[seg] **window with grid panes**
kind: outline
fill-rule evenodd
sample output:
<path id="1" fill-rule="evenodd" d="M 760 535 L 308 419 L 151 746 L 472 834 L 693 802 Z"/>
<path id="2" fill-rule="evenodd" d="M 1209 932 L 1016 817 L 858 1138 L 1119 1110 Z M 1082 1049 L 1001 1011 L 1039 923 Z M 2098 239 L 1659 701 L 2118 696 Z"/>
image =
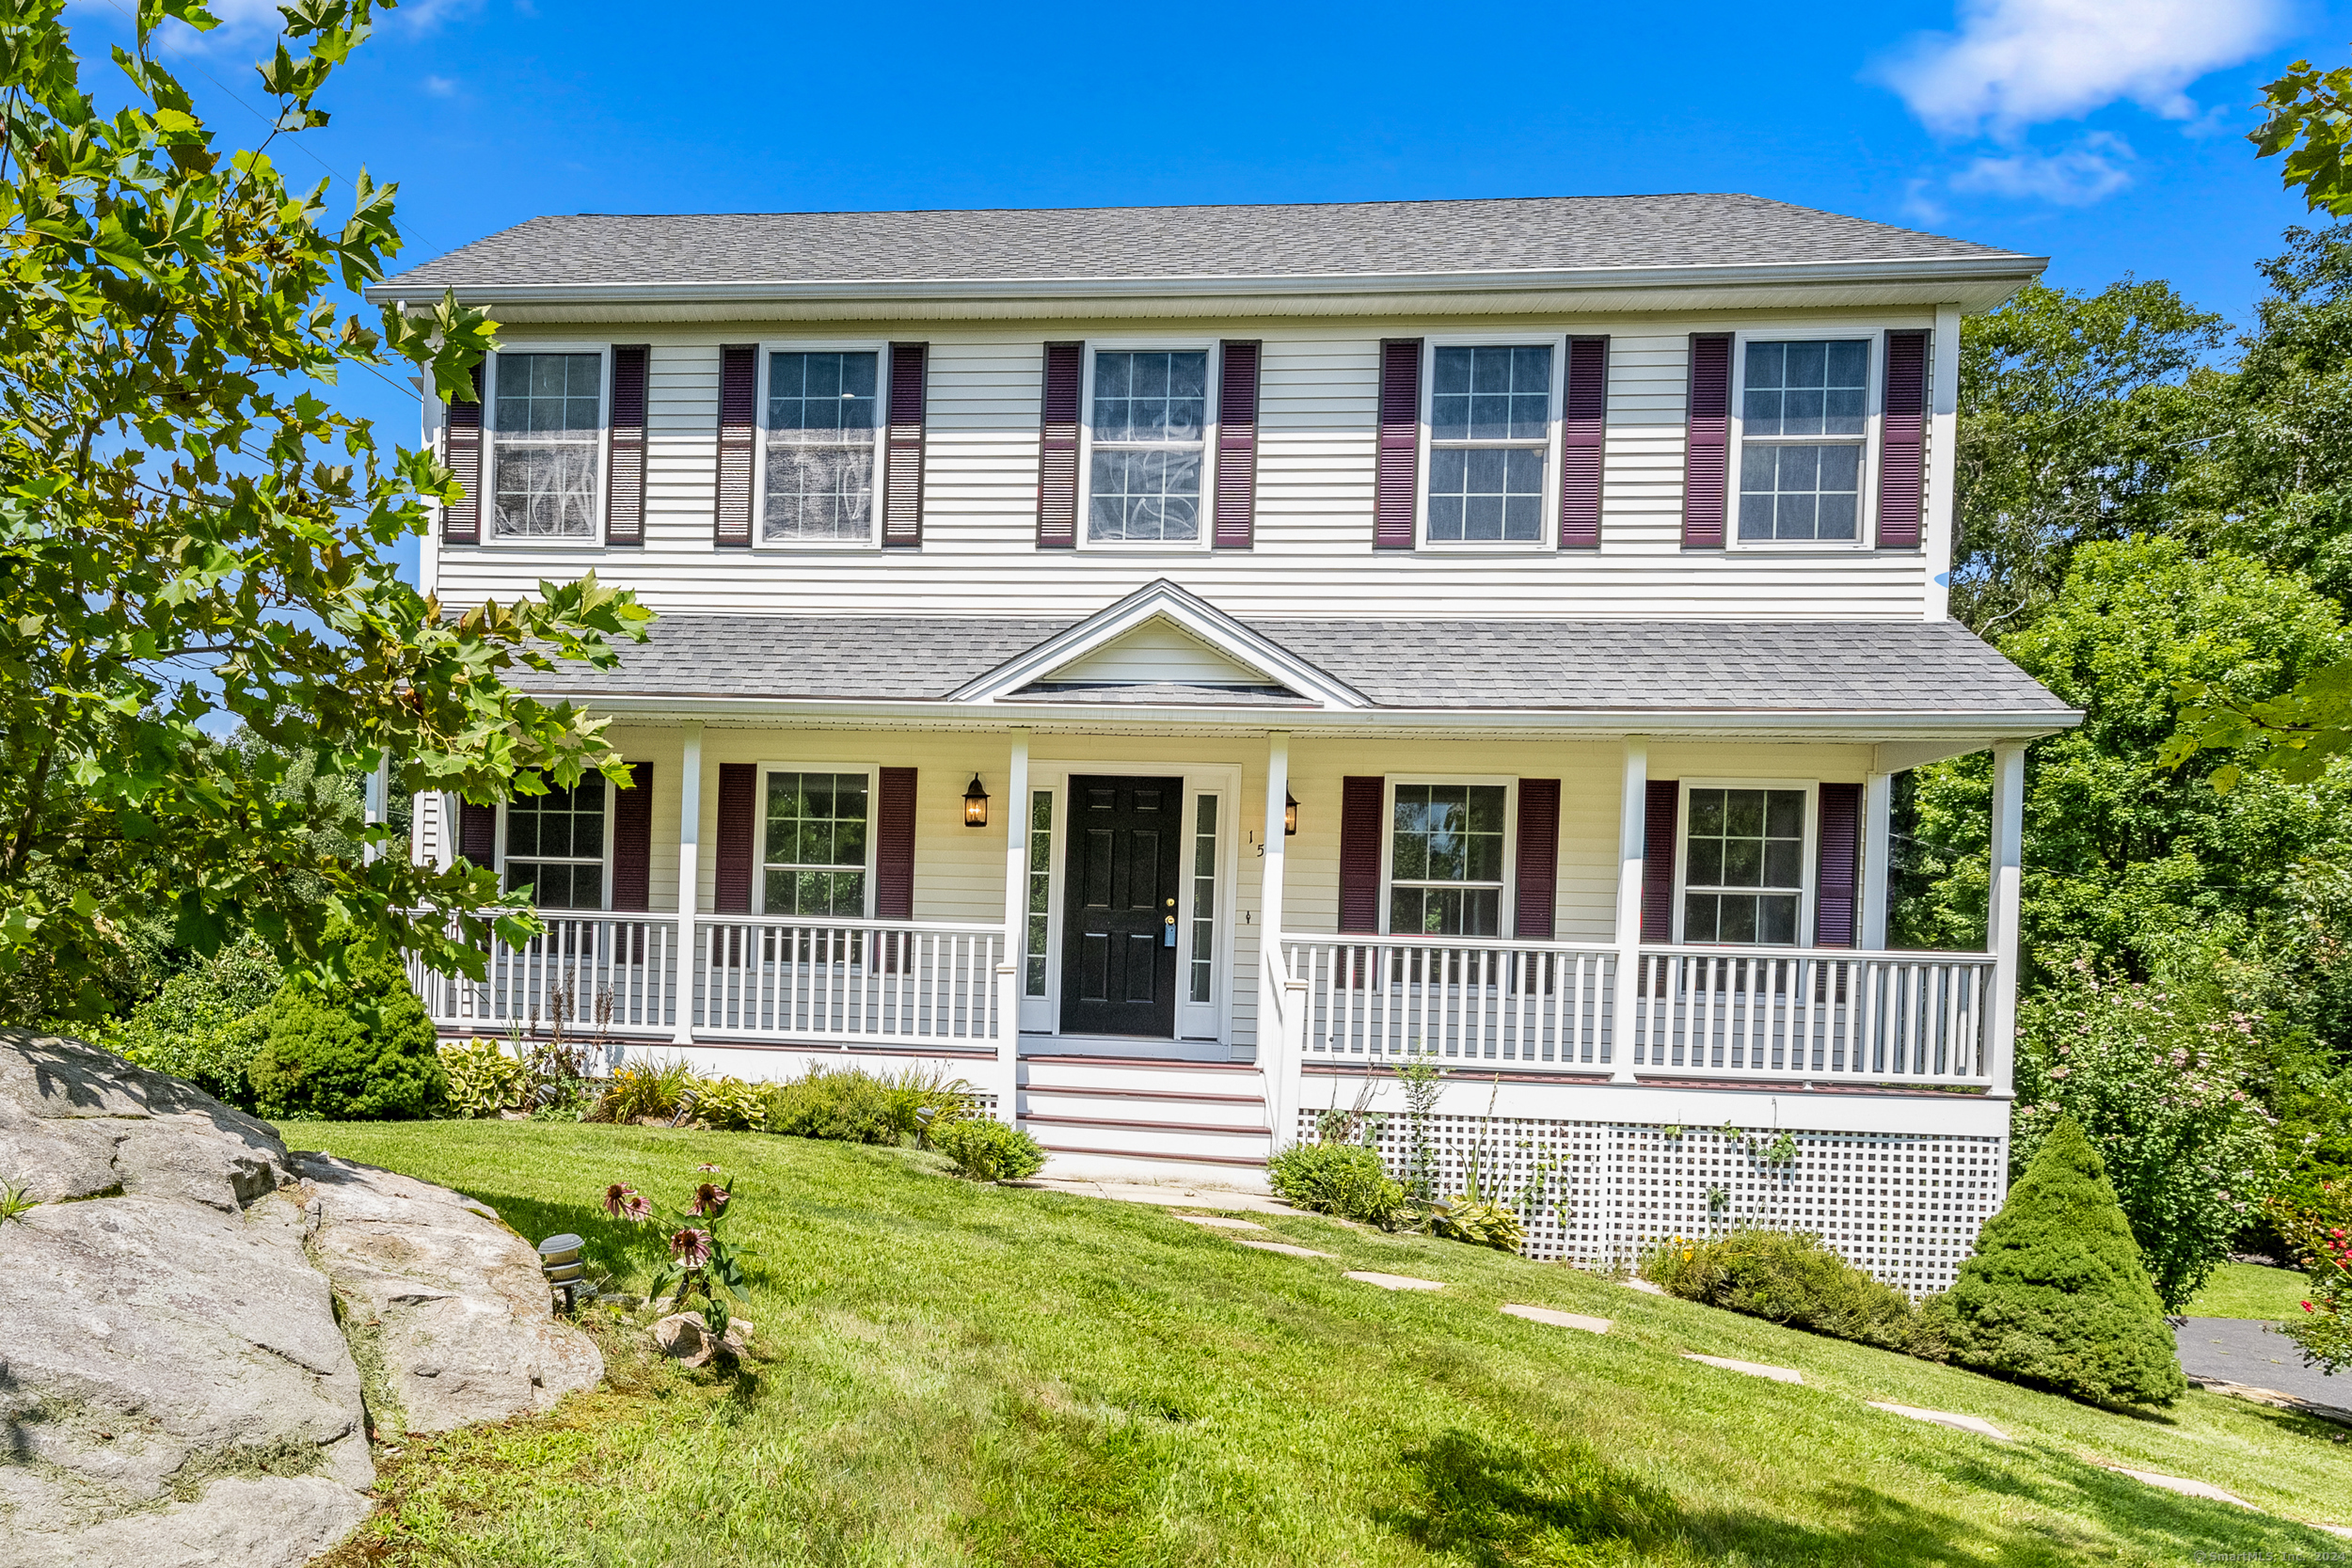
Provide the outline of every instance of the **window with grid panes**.
<path id="1" fill-rule="evenodd" d="M 1199 540 L 1206 428 L 1209 356 L 1206 351 L 1105 351 L 1094 354 L 1088 525 L 1089 541 L 1189 543 Z"/>
<path id="2" fill-rule="evenodd" d="M 1198 1005 L 1214 1001 L 1217 797 L 1204 794 L 1197 799 L 1193 840 L 1192 873 L 1192 904 L 1189 999 Z"/>
<path id="3" fill-rule="evenodd" d="M 1802 895 L 1806 794 L 1804 790 L 1748 788 L 1693 788 L 1690 789 L 1685 857 L 1683 941 L 1691 942 L 1796 944 Z"/>
<path id="4" fill-rule="evenodd" d="M 1746 345 L 1741 408 L 1742 441 L 1738 531 L 1740 540 L 1854 542 L 1860 537 L 1861 493 L 1868 375 L 1868 343 L 1862 341 L 1751 342 Z"/>
<path id="5" fill-rule="evenodd" d="M 600 353 L 501 353 L 494 358 L 491 420 L 493 538 L 592 538 L 596 537 L 598 457 L 603 427 Z"/>
<path id="6" fill-rule="evenodd" d="M 823 541 L 860 543 L 872 538 L 877 444 L 880 425 L 878 352 L 772 352 L 769 357 L 765 494 L 760 535 L 764 542 Z"/>
<path id="7" fill-rule="evenodd" d="M 1551 400 L 1552 349 L 1543 345 L 1482 347 L 1439 346 L 1433 351 L 1426 539 L 1433 543 L 1538 543 L 1542 538 Z"/>
<path id="8" fill-rule="evenodd" d="M 534 906 L 545 909 L 596 910 L 603 907 L 607 784 L 599 776 L 568 788 L 551 785 L 544 795 L 514 797 L 506 806 L 504 885 L 510 892 L 531 887 Z"/>
<path id="9" fill-rule="evenodd" d="M 1050 909 L 1054 796 L 1050 789 L 1032 792 L 1025 919 L 1025 995 L 1041 998 L 1047 994 L 1047 970 Z"/>
<path id="10" fill-rule="evenodd" d="M 862 918 L 866 912 L 869 779 L 866 772 L 804 772 L 778 770 L 768 773 L 764 842 L 764 911 L 771 914 Z"/>
<path id="11" fill-rule="evenodd" d="M 1394 788 L 1390 885 L 1390 929 L 1392 934 L 1492 936 L 1501 932 L 1506 789 L 1501 785 L 1399 783 Z"/>

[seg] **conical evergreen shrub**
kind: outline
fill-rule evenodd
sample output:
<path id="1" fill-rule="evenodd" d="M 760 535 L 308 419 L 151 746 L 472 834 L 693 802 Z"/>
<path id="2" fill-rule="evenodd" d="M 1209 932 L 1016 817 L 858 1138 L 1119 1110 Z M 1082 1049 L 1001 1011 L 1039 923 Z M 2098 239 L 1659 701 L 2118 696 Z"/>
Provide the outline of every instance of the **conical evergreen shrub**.
<path id="1" fill-rule="evenodd" d="M 268 1008 L 266 1041 L 246 1070 L 262 1115 L 272 1119 L 297 1118 L 354 1119 L 409 1118 L 431 1115 L 448 1100 L 448 1078 L 438 1057 L 434 1026 L 398 962 L 389 956 L 352 955 L 347 981 L 326 985 L 300 973 L 289 977 Z"/>
<path id="2" fill-rule="evenodd" d="M 2099 1155 L 2072 1117 L 2056 1126 L 2000 1212 L 1986 1224 L 1954 1287 L 1935 1305 L 1955 1364 L 2090 1401 L 2112 1404 L 2167 1404 L 2185 1388 L 2171 1332 Z"/>

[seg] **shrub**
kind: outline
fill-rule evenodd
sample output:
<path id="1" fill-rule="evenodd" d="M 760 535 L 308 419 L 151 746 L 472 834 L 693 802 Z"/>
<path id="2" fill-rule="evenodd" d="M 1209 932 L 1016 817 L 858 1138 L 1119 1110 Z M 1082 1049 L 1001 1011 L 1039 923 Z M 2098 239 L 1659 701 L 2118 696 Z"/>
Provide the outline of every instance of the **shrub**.
<path id="1" fill-rule="evenodd" d="M 1280 1151 L 1268 1164 L 1268 1180 L 1278 1195 L 1294 1206 L 1390 1229 L 1399 1229 L 1412 1221 L 1404 1186 L 1388 1176 L 1376 1152 L 1359 1144 L 1297 1144 Z"/>
<path id="2" fill-rule="evenodd" d="M 1677 1296 L 1824 1335 L 1936 1359 L 1946 1354 L 1934 1320 L 1899 1291 L 1846 1260 L 1816 1235 L 1747 1227 L 1710 1241 L 1677 1241 L 1657 1247 L 1643 1258 L 1640 1274 Z"/>
<path id="3" fill-rule="evenodd" d="M 276 962 L 259 942 L 248 937 L 167 980 L 160 992 L 98 1036 L 96 1042 L 135 1063 L 189 1082 L 225 1101 L 251 1109 L 254 1101 L 246 1072 L 267 1038 L 266 1007 L 282 981 Z"/>
<path id="4" fill-rule="evenodd" d="M 2168 1404 L 2185 1388 L 2170 1330 L 2098 1153 L 2073 1117 L 2061 1117 L 2043 1138 L 2039 1153 L 1998 1213 L 1984 1225 L 1955 1285 L 1936 1304 L 1934 1314 L 1957 1364 L 2101 1403 Z"/>
<path id="5" fill-rule="evenodd" d="M 994 1181 L 1021 1180 L 1036 1174 L 1044 1165 L 1045 1152 L 1029 1134 L 992 1118 L 973 1117 L 956 1120 L 933 1132 L 933 1147 L 948 1157 L 963 1174 L 977 1180 Z"/>
<path id="6" fill-rule="evenodd" d="M 2253 1021 L 2194 1006 L 2170 990 L 2104 978 L 2080 962 L 2021 1009 L 2011 1154 L 2012 1178 L 2031 1165 L 2051 1128 L 2071 1117 L 2097 1149 L 2159 1298 L 2169 1310 L 2180 1311 L 2230 1253 L 2233 1236 L 2258 1214 L 2275 1173 L 2271 1117 L 2248 1090 L 2245 1041 Z"/>
<path id="7" fill-rule="evenodd" d="M 697 1080 L 693 1086 L 696 1093 L 694 1115 L 699 1123 L 711 1129 L 724 1131 L 767 1131 L 769 1105 L 763 1089 L 730 1076 Z"/>
<path id="8" fill-rule="evenodd" d="M 648 1117 L 666 1121 L 675 1117 L 685 1094 L 696 1085 L 691 1066 L 684 1058 L 671 1057 L 639 1062 L 623 1068 L 611 1080 L 586 1118 L 592 1121 L 630 1125 Z"/>
<path id="9" fill-rule="evenodd" d="M 331 983 L 302 974 L 288 978 L 269 1006 L 266 1041 L 247 1070 L 262 1114 L 272 1118 L 372 1119 L 414 1117 L 430 1114 L 446 1101 L 449 1085 L 437 1053 L 434 1026 L 401 967 L 389 954 L 369 954 L 354 949 L 348 956 L 348 978 Z"/>
<path id="10" fill-rule="evenodd" d="M 802 1077 L 767 1086 L 767 1125 L 770 1132 L 803 1137 L 869 1144 L 898 1145 L 905 1134 L 914 1132 L 912 1108 L 898 1104 L 888 1083 L 858 1069 L 812 1066 Z"/>
<path id="11" fill-rule="evenodd" d="M 943 1068 L 915 1065 L 883 1080 L 890 1098 L 890 1121 L 900 1136 L 925 1148 L 933 1148 L 937 1132 L 976 1113 L 977 1093 L 966 1080 L 947 1078 Z"/>
<path id="12" fill-rule="evenodd" d="M 2273 1203 L 2273 1221 L 2311 1279 L 2311 1295 L 2301 1303 L 2305 1317 L 2283 1326 L 2282 1331 L 2301 1346 L 2307 1364 L 2317 1364 L 2329 1373 L 2352 1365 L 2352 1189 L 2337 1182 L 2318 1182 L 2310 1202 Z"/>
<path id="13" fill-rule="evenodd" d="M 496 1041 L 477 1037 L 463 1043 L 444 1043 L 438 1047 L 438 1057 L 449 1083 L 448 1110 L 460 1118 L 482 1118 L 522 1106 L 532 1089 L 529 1069 Z"/>

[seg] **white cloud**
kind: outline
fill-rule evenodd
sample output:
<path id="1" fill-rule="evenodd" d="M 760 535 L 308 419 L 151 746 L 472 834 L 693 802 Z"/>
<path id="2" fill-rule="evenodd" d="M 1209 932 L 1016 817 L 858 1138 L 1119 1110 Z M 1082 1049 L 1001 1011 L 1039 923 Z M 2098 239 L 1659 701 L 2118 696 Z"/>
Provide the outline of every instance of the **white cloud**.
<path id="1" fill-rule="evenodd" d="M 2129 100 L 2168 118 L 2188 119 L 2200 112 L 2185 89 L 2208 71 L 2247 60 L 2285 31 L 2291 0 L 1960 0 L 1957 33 L 1921 34 L 1876 70 L 1929 128 L 1945 135 L 1972 135 L 1986 130 L 2010 140 L 2029 124 L 2081 116 L 2119 100 Z"/>
<path id="2" fill-rule="evenodd" d="M 440 98 L 453 97 L 457 90 L 457 84 L 452 79 L 435 74 L 429 74 L 421 79 L 420 85 L 424 92 L 430 96 Z"/>
<path id="3" fill-rule="evenodd" d="M 1955 190 L 2043 201 L 2066 207 L 2091 204 L 2129 185 L 2132 176 L 2122 165 L 2134 156 L 2131 149 L 2118 137 L 2095 133 L 2073 149 L 2052 154 L 2025 151 L 2000 156 L 1979 156 L 1952 176 L 1950 184 Z"/>

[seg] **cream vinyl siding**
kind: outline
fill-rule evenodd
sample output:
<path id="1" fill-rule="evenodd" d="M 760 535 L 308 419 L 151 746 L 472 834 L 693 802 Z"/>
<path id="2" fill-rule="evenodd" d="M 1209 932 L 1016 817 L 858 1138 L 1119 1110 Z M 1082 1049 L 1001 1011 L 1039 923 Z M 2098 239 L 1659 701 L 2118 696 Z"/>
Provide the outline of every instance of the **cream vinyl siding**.
<path id="1" fill-rule="evenodd" d="M 1918 553 L 1831 548 L 1684 552 L 1679 546 L 1687 336 L 1695 329 L 1865 336 L 1932 325 L 1931 312 L 1889 310 L 1623 318 L 1489 318 L 1495 332 L 1608 333 L 1612 339 L 1600 550 L 1375 551 L 1371 548 L 1377 356 L 1381 338 L 1479 330 L 1464 319 L 1212 323 L 1200 335 L 1263 341 L 1254 550 L 1039 550 L 1034 546 L 1042 341 L 1134 335 L 1134 323 L 857 324 L 858 335 L 930 342 L 923 549 L 720 551 L 711 543 L 720 343 L 779 341 L 774 324 L 514 328 L 505 341 L 521 350 L 535 339 L 650 341 L 646 542 L 642 547 L 546 547 L 512 543 L 439 547 L 436 587 L 453 606 L 531 592 L 542 578 L 570 578 L 592 567 L 663 612 L 1084 615 L 1159 577 L 1170 578 L 1237 615 L 1273 617 L 1921 618 L 1937 600 L 1930 578 L 1944 565 Z M 1947 536 L 1932 517 L 1926 537 Z"/>
<path id="2" fill-rule="evenodd" d="M 1269 684 L 1270 676 L 1239 664 L 1166 620 L 1153 620 L 1044 676 L 1050 681 L 1132 683 L 1163 682 L 1217 685 Z"/>

